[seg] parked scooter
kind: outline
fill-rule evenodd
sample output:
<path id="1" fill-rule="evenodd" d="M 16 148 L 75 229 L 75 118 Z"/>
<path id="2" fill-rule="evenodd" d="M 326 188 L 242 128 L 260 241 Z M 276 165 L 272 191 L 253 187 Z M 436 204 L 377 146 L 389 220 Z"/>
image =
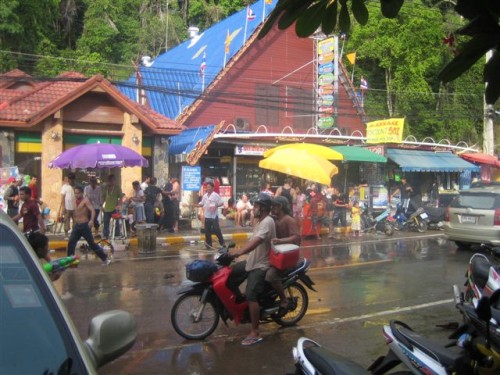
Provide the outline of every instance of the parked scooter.
<path id="1" fill-rule="evenodd" d="M 361 224 L 362 232 L 368 233 L 371 232 L 381 232 L 389 236 L 393 235 L 394 231 L 392 226 L 388 220 L 390 216 L 390 208 L 388 208 L 384 211 L 375 217 L 373 217 L 372 211 L 365 207 L 362 211 L 361 216 Z"/>
<path id="2" fill-rule="evenodd" d="M 384 356 L 380 357 L 366 369 L 352 361 L 329 351 L 316 342 L 306 338 L 300 338 L 293 350 L 293 355 L 297 374 L 315 375 L 322 374 L 347 375 L 347 374 L 362 375 L 370 374 L 375 375 L 385 374 L 393 370 L 396 366 L 403 364 L 408 367 L 407 371 L 398 371 L 397 374 L 426 374 L 446 375 L 451 374 L 462 375 L 477 374 L 481 375 L 500 373 L 500 353 L 497 348 L 491 346 L 490 331 L 489 322 L 493 314 L 498 314 L 500 311 L 494 312 L 490 304 L 490 299 L 483 297 L 480 301 L 476 310 L 471 305 L 464 305 L 459 296 L 456 305 L 465 317 L 466 324 L 459 327 L 450 337 L 453 341 L 445 347 L 423 337 L 412 330 L 409 326 L 402 322 L 392 320 L 388 326 L 384 326 L 383 333 L 390 351 Z M 455 298 L 458 289 L 454 287 Z M 458 347 L 451 350 L 451 346 Z"/>
<path id="3" fill-rule="evenodd" d="M 496 290 L 500 290 L 500 266 L 496 266 L 492 264 L 486 255 L 480 253 L 476 253 L 470 258 L 468 267 L 466 273 L 465 291 L 464 294 L 465 301 L 472 303 L 476 306 L 480 298 L 484 296 L 491 296 Z M 500 258 L 500 248 L 488 248 L 485 250 L 490 250 L 495 258 Z"/>
<path id="4" fill-rule="evenodd" d="M 396 230 L 410 230 L 417 231 L 422 233 L 427 231 L 427 222 L 428 216 L 423 207 L 417 208 L 414 212 L 410 214 L 404 210 L 402 205 L 398 204 L 396 212 L 393 216 L 394 221 L 392 222 Z"/>
<path id="5" fill-rule="evenodd" d="M 216 329 L 220 318 L 226 324 L 228 320 L 233 320 L 237 325 L 250 322 L 249 310 L 247 301 L 238 301 L 234 293 L 227 287 L 226 283 L 231 272 L 230 264 L 234 259 L 227 250 L 235 245 L 233 243 L 228 246 L 221 248 L 215 262 L 205 261 L 200 261 L 198 271 L 188 273 L 188 279 L 195 282 L 177 292 L 180 296 L 174 304 L 171 311 L 171 320 L 174 328 L 177 333 L 187 339 L 201 340 L 209 336 Z M 277 294 L 270 284 L 266 284 L 266 288 L 259 302 L 260 308 L 260 319 L 262 323 L 272 322 L 273 321 L 282 326 L 291 326 L 301 320 L 306 313 L 308 306 L 308 293 L 302 284 L 314 291 L 314 283 L 307 274 L 310 264 L 308 260 L 304 259 L 282 277 L 282 283 L 287 297 L 291 302 L 285 315 L 279 312 L 280 308 Z"/>
<path id="6" fill-rule="evenodd" d="M 426 221 L 428 229 L 435 230 L 443 230 L 444 226 L 445 214 L 446 210 L 444 207 L 424 206 L 424 210 L 428 217 L 427 217 Z"/>

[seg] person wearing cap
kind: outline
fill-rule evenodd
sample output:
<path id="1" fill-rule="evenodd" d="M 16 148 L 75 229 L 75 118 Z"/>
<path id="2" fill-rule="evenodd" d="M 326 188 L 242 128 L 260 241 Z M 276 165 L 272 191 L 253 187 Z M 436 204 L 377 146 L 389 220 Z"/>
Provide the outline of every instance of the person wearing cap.
<path id="1" fill-rule="evenodd" d="M 7 213 L 11 218 L 17 215 L 19 211 L 19 191 L 17 185 L 16 178 L 11 175 L 8 180 L 9 187 L 5 191 L 3 198 L 7 203 Z"/>
<path id="2" fill-rule="evenodd" d="M 276 229 L 274 221 L 270 215 L 272 201 L 270 196 L 264 193 L 260 193 L 254 203 L 253 210 L 256 221 L 251 238 L 245 245 L 235 251 L 231 254 L 236 258 L 249 253 L 247 260 L 236 263 L 232 268 L 232 271 L 226 284 L 231 291 L 236 295 L 236 302 L 243 302 L 244 298 L 239 290 L 239 286 L 245 279 L 247 280 L 246 293 L 246 298 L 248 302 L 251 324 L 251 328 L 250 332 L 241 343 L 244 346 L 253 345 L 262 341 L 259 331 L 260 307 L 258 301 L 260 296 L 264 291 L 266 273 L 270 266 L 269 254 L 271 247 L 271 240 L 276 237 Z"/>
<path id="3" fill-rule="evenodd" d="M 299 246 L 301 242 L 301 238 L 298 226 L 296 220 L 290 216 L 290 208 L 288 199 L 283 196 L 277 196 L 272 201 L 272 215 L 274 216 L 276 228 L 276 237 L 271 240 L 274 245 L 283 244 L 294 244 Z M 288 310 L 289 299 L 285 295 L 281 280 L 280 271 L 272 266 L 266 271 L 266 281 L 270 283 L 276 291 L 280 299 L 280 315 L 284 315 Z"/>
<path id="4" fill-rule="evenodd" d="M 84 197 L 88 199 L 93 207 L 95 214 L 93 224 L 94 229 L 97 234 L 100 225 L 99 221 L 99 217 L 100 209 L 102 205 L 101 188 L 97 183 L 97 179 L 94 175 L 89 178 L 89 183 L 84 189 Z"/>

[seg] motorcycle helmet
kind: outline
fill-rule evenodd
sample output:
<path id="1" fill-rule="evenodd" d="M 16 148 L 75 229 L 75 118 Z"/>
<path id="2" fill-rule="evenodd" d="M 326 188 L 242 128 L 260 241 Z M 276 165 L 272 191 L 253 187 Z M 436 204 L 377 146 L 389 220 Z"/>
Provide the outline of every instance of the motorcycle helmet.
<path id="1" fill-rule="evenodd" d="M 278 205 L 282 207 L 283 211 L 287 214 L 289 214 L 290 210 L 289 203 L 288 199 L 283 196 L 278 196 L 272 199 L 272 205 Z"/>
<path id="2" fill-rule="evenodd" d="M 264 193 L 260 193 L 257 198 L 254 202 L 254 204 L 259 204 L 260 207 L 265 207 L 269 210 L 271 209 L 272 201 L 271 197 L 268 194 Z"/>

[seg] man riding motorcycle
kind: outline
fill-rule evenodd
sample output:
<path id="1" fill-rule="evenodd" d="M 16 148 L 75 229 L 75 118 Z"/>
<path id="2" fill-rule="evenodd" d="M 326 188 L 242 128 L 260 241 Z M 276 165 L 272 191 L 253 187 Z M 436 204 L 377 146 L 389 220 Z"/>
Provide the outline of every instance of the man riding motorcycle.
<path id="1" fill-rule="evenodd" d="M 253 234 L 249 241 L 242 247 L 231 254 L 236 258 L 240 256 L 248 253 L 249 255 L 246 261 L 242 261 L 235 264 L 227 282 L 227 286 L 241 299 L 243 298 L 239 289 L 239 285 L 247 278 L 246 296 L 249 306 L 251 325 L 251 330 L 247 337 L 242 341 L 242 345 L 247 346 L 255 344 L 262 341 L 259 331 L 259 321 L 260 307 L 258 301 L 259 296 L 264 290 L 266 273 L 270 266 L 269 256 L 269 252 L 271 248 L 271 240 L 276 237 L 275 223 L 270 214 L 272 201 L 269 195 L 261 193 L 253 204 L 254 217 L 257 221 L 254 226 Z"/>

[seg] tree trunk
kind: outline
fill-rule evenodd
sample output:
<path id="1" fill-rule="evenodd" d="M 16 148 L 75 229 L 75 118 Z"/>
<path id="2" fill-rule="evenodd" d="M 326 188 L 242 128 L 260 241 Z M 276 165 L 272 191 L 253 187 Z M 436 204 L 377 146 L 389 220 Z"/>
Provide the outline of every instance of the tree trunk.
<path id="1" fill-rule="evenodd" d="M 386 68 L 388 69 L 385 69 L 386 92 L 386 100 L 389 117 L 393 117 L 392 116 L 394 112 L 392 96 L 391 89 L 390 90 L 391 85 L 391 81 L 390 68 Z"/>

